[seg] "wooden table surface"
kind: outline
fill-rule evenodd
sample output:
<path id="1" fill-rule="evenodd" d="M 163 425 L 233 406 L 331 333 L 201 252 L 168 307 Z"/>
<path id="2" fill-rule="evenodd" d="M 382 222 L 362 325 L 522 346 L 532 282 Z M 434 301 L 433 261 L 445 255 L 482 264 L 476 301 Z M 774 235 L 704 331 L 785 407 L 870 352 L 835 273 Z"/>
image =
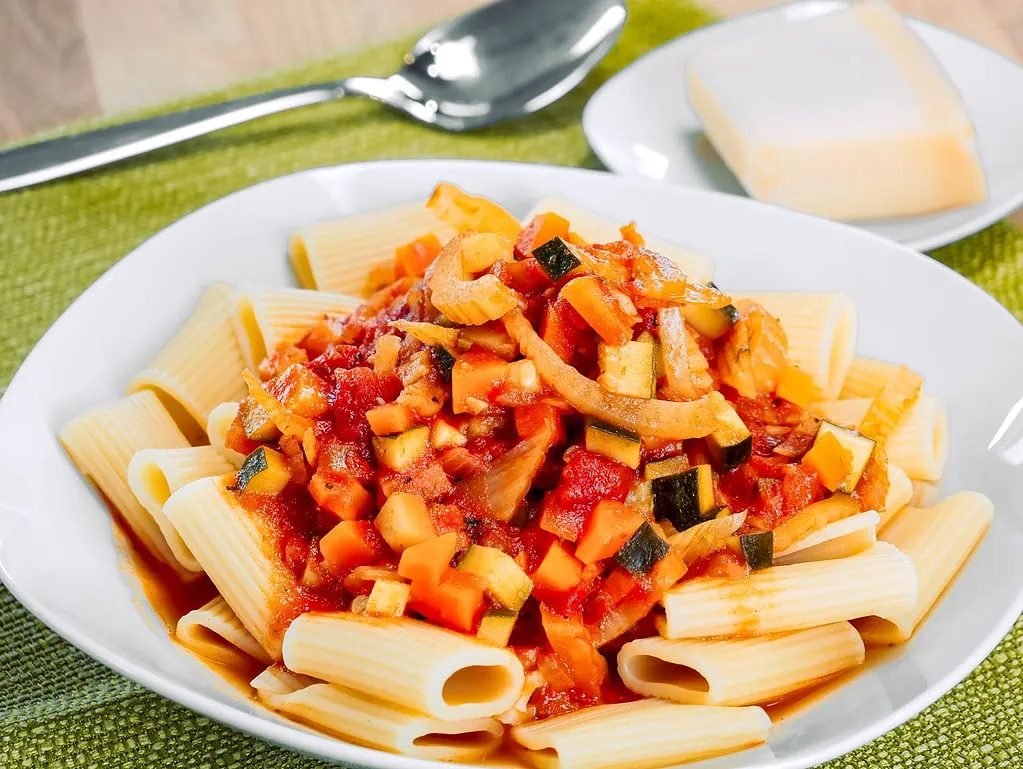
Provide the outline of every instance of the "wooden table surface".
<path id="1" fill-rule="evenodd" d="M 485 4 L 486 0 L 189 0 L 0 0 L 0 143 L 81 118 L 113 114 L 222 86 L 232 81 L 350 47 L 411 31 Z M 1023 0 L 891 0 L 901 12 L 951 28 L 1015 59 L 1023 61 Z M 729 16 L 776 4 L 780 0 L 702 0 L 720 14 Z"/>

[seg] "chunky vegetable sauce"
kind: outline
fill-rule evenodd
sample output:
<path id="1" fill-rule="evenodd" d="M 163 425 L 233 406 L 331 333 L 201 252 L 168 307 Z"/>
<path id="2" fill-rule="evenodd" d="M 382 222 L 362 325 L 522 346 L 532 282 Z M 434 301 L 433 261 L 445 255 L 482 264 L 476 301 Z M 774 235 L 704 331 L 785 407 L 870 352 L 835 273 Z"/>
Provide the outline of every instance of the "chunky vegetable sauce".
<path id="1" fill-rule="evenodd" d="M 737 577 L 770 564 L 772 555 L 839 512 L 882 507 L 887 488 L 886 462 L 881 448 L 859 453 L 840 431 L 829 437 L 803 407 L 814 397 L 811 381 L 787 360 L 785 335 L 777 321 L 755 303 L 734 301 L 714 288 L 691 283 L 673 264 L 647 249 L 632 226 L 615 243 L 586 244 L 555 214 L 540 215 L 524 228 L 487 200 L 453 197 L 436 201 L 440 215 L 474 215 L 466 232 L 444 247 L 431 235 L 400 249 L 380 288 L 349 317 L 330 317 L 262 362 L 226 444 L 249 457 L 228 489 L 268 527 L 291 578 L 278 597 L 275 625 L 281 632 L 295 616 L 314 609 L 409 615 L 516 650 L 536 687 L 523 705 L 535 719 L 634 697 L 614 677 L 608 659 L 630 637 L 653 635 L 661 595 L 680 581 L 701 576 Z"/>

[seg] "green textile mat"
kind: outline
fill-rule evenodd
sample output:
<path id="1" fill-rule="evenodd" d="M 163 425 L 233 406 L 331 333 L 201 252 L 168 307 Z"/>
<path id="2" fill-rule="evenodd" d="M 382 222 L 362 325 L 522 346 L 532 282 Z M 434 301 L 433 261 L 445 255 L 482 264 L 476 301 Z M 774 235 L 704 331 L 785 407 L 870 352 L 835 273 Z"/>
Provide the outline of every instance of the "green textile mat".
<path id="1" fill-rule="evenodd" d="M 528 119 L 468 135 L 449 135 L 411 123 L 386 108 L 358 99 L 308 108 L 235 128 L 93 174 L 0 196 L 0 385 L 5 388 L 17 366 L 44 331 L 87 286 L 144 239 L 199 206 L 245 186 L 297 170 L 352 161 L 401 157 L 461 157 L 517 160 L 599 168 L 579 127 L 582 105 L 602 81 L 647 50 L 714 19 L 685 0 L 631 0 L 630 19 L 620 42 L 592 76 L 560 103 Z M 47 630 L 0 587 L 0 767 L 212 767 L 268 767 L 292 769 L 322 766 L 320 762 L 248 737 L 177 706 L 96 663 Z M 1023 626 L 1021 622 L 979 668 L 963 683 L 915 719 L 861 749 L 825 765 L 832 769 L 872 769 L 876 767 L 1006 767 L 1023 765 Z M 933 256 L 981 285 L 1023 318 L 1023 231 L 1001 222 L 972 237 L 936 252 Z M 155 110 L 151 114 L 285 86 L 349 75 L 385 75 L 399 63 L 412 38 L 337 56 Z"/>

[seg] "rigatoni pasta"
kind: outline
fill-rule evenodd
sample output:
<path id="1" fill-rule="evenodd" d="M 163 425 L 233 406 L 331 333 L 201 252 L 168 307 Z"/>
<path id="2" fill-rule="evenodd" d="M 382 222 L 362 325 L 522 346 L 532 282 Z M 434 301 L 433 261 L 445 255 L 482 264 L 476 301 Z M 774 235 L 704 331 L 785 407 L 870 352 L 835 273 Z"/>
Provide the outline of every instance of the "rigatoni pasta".
<path id="1" fill-rule="evenodd" d="M 961 492 L 928 509 L 909 507 L 903 509 L 885 529 L 882 538 L 901 550 L 910 559 L 918 576 L 919 594 L 912 604 L 893 614 L 877 617 L 872 616 L 857 621 L 855 625 L 867 643 L 891 644 L 908 641 L 917 626 L 961 568 L 989 527 L 993 516 L 991 501 L 979 493 Z"/>
<path id="2" fill-rule="evenodd" d="M 645 769 L 741 750 L 769 739 L 770 717 L 756 705 L 803 695 L 813 684 L 864 663 L 864 642 L 902 642 L 912 634 L 982 535 L 992 510 L 980 495 L 956 495 L 932 510 L 917 510 L 919 494 L 941 473 L 946 448 L 944 407 L 907 367 L 855 356 L 856 312 L 849 297 L 835 293 L 728 294 L 709 283 L 712 261 L 553 196 L 521 221 L 496 203 L 441 182 L 426 202 L 309 225 L 292 236 L 289 254 L 300 288 L 210 286 L 186 325 L 130 386 L 140 392 L 71 421 L 60 435 L 72 459 L 110 500 L 143 548 L 172 567 L 147 569 L 166 584 L 178 643 L 215 665 L 244 672 L 261 704 L 299 724 L 366 746 L 426 759 L 472 762 L 494 758 L 552 769 Z M 182 414 L 183 433 L 161 400 Z M 373 292 L 365 303 L 348 295 Z"/>
<path id="3" fill-rule="evenodd" d="M 656 699 L 648 699 L 639 702 L 605 705 L 531 724 L 514 727 L 511 732 L 513 740 L 530 752 L 525 757 L 539 769 L 645 769 L 649 767 L 667 766 L 732 752 L 759 744 L 766 741 L 771 719 L 758 707 L 736 708 L 678 704 Z"/>
<path id="4" fill-rule="evenodd" d="M 721 638 L 675 640 L 657 637 L 635 640 L 624 645 L 618 655 L 618 666 L 624 684 L 635 693 L 687 704 L 738 706 L 769 703 L 830 676 L 861 664 L 865 656 L 863 643 L 855 628 L 847 622 L 838 622 L 789 633 L 762 635 L 747 639 Z"/>
<path id="5" fill-rule="evenodd" d="M 524 683 L 523 667 L 513 653 L 421 623 L 409 620 L 385 621 L 343 613 L 302 615 L 292 623 L 284 639 L 283 660 L 289 669 L 405 706 L 439 719 L 452 720 L 494 716 L 510 708 L 518 697 Z"/>

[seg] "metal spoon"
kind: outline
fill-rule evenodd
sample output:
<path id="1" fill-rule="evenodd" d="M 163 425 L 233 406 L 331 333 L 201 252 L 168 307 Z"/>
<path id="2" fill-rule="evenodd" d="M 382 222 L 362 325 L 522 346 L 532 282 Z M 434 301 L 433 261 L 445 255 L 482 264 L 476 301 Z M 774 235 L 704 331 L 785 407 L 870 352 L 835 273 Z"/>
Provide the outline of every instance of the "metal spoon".
<path id="1" fill-rule="evenodd" d="M 549 105 L 575 87 L 604 56 L 618 37 L 626 17 L 624 0 L 502 0 L 436 27 L 420 39 L 405 58 L 405 66 L 389 78 L 354 77 L 276 91 L 15 148 L 0 153 L 0 192 L 30 186 L 102 166 L 270 114 L 354 95 L 366 96 L 403 111 L 415 119 L 451 131 L 465 131 L 528 114 Z"/>

